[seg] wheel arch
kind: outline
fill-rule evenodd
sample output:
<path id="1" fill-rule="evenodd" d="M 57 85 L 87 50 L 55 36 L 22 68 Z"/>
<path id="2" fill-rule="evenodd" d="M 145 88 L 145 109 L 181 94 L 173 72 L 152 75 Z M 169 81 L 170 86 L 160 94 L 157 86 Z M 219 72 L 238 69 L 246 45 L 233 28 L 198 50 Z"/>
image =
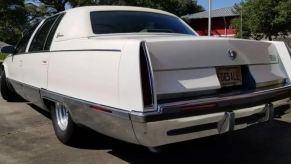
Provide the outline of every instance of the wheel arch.
<path id="1" fill-rule="evenodd" d="M 56 103 L 61 103 L 65 105 L 67 107 L 68 107 L 68 110 L 71 115 L 72 118 L 75 123 L 77 123 L 75 118 L 75 114 L 74 116 L 72 112 L 71 109 L 72 108 L 69 108 L 67 103 L 64 101 L 51 99 L 49 98 L 43 97 L 42 100 L 46 111 L 51 112 L 51 109 L 55 107 Z"/>
<path id="2" fill-rule="evenodd" d="M 9 77 L 9 74 L 7 64 L 4 60 L 3 63 L 2 63 L 0 68 L 0 72 L 1 74 L 4 70 L 5 73 L 5 76 L 8 77 Z"/>
<path id="3" fill-rule="evenodd" d="M 51 112 L 51 107 L 54 107 L 56 102 L 57 101 L 54 101 L 50 99 L 46 98 L 42 98 L 43 103 L 45 107 L 48 112 Z"/>

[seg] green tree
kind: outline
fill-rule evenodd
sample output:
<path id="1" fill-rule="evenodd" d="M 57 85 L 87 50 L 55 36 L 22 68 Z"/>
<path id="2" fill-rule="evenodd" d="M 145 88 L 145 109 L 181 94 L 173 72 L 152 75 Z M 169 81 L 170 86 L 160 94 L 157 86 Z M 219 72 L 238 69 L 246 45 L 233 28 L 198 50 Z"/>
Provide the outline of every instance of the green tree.
<path id="1" fill-rule="evenodd" d="M 10 44 L 15 44 L 21 33 L 24 28 L 23 24 L 26 24 L 26 18 L 27 14 L 25 9 L 25 5 L 23 1 L 19 0 L 2 0 L 0 4 L 0 40 Z"/>
<path id="2" fill-rule="evenodd" d="M 95 5 L 99 5 L 99 1 L 97 0 L 69 0 L 69 2 L 70 6 L 74 8 L 75 7 L 86 6 Z"/>
<path id="3" fill-rule="evenodd" d="M 166 0 L 168 1 L 162 0 L 33 0 L 34 3 L 39 3 L 43 4 L 48 7 L 51 8 L 51 13 L 56 13 L 62 11 L 66 9 L 66 7 L 76 7 L 90 5 L 119 5 L 136 6 L 147 7 L 159 9 L 167 11 L 175 14 L 179 16 L 196 12 L 199 12 L 204 10 L 202 6 L 198 5 L 196 0 Z"/>
<path id="4" fill-rule="evenodd" d="M 203 7 L 197 4 L 197 0 L 99 0 L 99 4 L 104 5 L 122 5 L 135 6 L 146 7 L 164 10 L 170 12 L 179 16 L 182 16 L 188 14 L 197 12 L 204 11 Z"/>
<path id="5" fill-rule="evenodd" d="M 38 21 L 46 15 L 48 10 L 46 6 L 31 3 L 24 0 L 2 0 L 0 4 L 0 41 L 3 41 L 12 45 L 15 45 L 22 35 L 22 32 L 33 24 Z"/>
<path id="6" fill-rule="evenodd" d="M 112 1 L 108 3 L 108 1 L 104 0 L 105 2 L 100 1 L 101 4 L 111 4 L 109 3 L 120 5 L 125 5 L 136 6 L 147 7 L 164 10 L 170 12 L 179 16 L 181 16 L 192 13 L 199 12 L 204 10 L 202 6 L 198 5 L 196 0 L 166 0 L 168 1 L 162 0 L 119 0 L 115 2 L 112 2 Z"/>
<path id="7" fill-rule="evenodd" d="M 290 30 L 291 14 L 291 0 L 246 0 L 246 1 L 235 6 L 238 13 L 242 13 L 243 19 L 243 37 L 251 37 L 258 40 L 264 38 L 271 40 L 279 36 L 286 36 Z M 240 18 L 236 19 L 232 21 L 232 26 L 236 27 L 237 37 L 241 35 L 240 27 L 241 25 Z"/>
<path id="8" fill-rule="evenodd" d="M 49 15 L 52 13 L 51 8 L 50 8 L 43 4 L 26 3 L 25 4 L 25 8 L 26 12 L 28 15 L 26 19 L 27 22 L 29 26 L 35 23 L 36 22 L 40 21 L 40 20 Z"/>
<path id="9" fill-rule="evenodd" d="M 48 9 L 48 14 L 59 13 L 57 12 L 64 11 L 67 4 L 69 0 L 32 0 L 29 2 L 35 3 L 33 4 L 43 5 L 47 7 Z"/>

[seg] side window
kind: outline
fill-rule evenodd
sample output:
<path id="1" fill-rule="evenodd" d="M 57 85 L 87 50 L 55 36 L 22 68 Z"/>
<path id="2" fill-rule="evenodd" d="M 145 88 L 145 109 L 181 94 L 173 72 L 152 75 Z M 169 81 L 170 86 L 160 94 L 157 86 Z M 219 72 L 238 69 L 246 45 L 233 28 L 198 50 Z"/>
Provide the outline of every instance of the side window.
<path id="1" fill-rule="evenodd" d="M 55 16 L 54 16 L 47 19 L 40 28 L 35 35 L 31 43 L 29 50 L 29 52 L 33 52 L 42 51 L 44 47 L 48 34 L 49 33 L 51 28 L 58 16 L 59 15 Z"/>
<path id="2" fill-rule="evenodd" d="M 38 27 L 39 23 L 37 23 L 30 28 L 30 29 L 25 32 L 24 33 L 23 37 L 21 39 L 18 43 L 16 47 L 15 53 L 13 54 L 24 53 L 26 49 L 26 48 L 31 37 L 31 36 L 37 27 Z"/>
<path id="3" fill-rule="evenodd" d="M 49 50 L 54 36 L 59 24 L 61 21 L 64 15 L 65 14 L 61 14 L 57 19 L 54 24 L 52 28 L 51 29 L 46 41 L 45 45 L 44 50 Z"/>

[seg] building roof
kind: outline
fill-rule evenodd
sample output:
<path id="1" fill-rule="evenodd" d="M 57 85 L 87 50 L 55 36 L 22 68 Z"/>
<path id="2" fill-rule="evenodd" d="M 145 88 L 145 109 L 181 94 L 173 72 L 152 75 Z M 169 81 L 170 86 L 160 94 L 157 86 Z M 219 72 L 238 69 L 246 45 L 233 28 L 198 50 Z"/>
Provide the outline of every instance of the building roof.
<path id="1" fill-rule="evenodd" d="M 225 7 L 227 8 L 223 8 L 212 10 L 212 16 L 213 18 L 218 17 L 224 17 L 237 16 L 239 15 L 234 8 L 235 7 Z M 190 14 L 183 16 L 182 17 L 182 18 L 187 19 L 199 19 L 208 18 L 208 11 L 203 11 L 205 12 L 193 13 L 195 14 Z"/>
<path id="2" fill-rule="evenodd" d="M 3 46 L 8 46 L 10 44 L 5 43 L 0 41 L 0 48 L 5 47 Z"/>

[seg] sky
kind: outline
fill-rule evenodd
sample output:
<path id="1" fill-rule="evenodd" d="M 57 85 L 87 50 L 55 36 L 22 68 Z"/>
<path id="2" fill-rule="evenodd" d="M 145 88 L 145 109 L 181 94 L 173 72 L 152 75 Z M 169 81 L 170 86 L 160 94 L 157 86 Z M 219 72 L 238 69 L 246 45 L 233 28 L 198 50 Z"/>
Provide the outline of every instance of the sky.
<path id="1" fill-rule="evenodd" d="M 238 3 L 242 0 L 212 0 L 212 8 L 215 9 L 226 7 L 228 7 L 232 6 L 236 3 Z M 203 6 L 205 10 L 208 10 L 208 0 L 197 0 L 198 4 Z"/>

